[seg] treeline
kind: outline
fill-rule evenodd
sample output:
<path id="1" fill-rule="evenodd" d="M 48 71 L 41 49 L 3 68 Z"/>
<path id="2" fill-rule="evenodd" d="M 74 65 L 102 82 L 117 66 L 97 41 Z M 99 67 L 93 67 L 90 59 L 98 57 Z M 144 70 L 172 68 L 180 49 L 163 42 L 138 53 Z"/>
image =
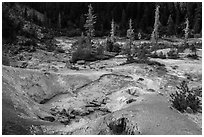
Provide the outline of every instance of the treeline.
<path id="1" fill-rule="evenodd" d="M 111 27 L 111 21 L 113 18 L 117 26 L 117 36 L 125 36 L 128 25 L 128 21 L 131 17 L 133 24 L 133 28 L 135 32 L 139 32 L 149 34 L 152 32 L 154 24 L 154 14 L 156 5 L 160 5 L 160 34 L 167 34 L 169 28 L 172 32 L 169 34 L 174 35 L 178 35 L 183 36 L 184 23 L 187 16 L 189 20 L 189 27 L 192 34 L 201 33 L 202 25 L 202 3 L 195 2 L 191 3 L 187 2 L 168 2 L 156 3 L 148 2 L 144 3 L 140 2 L 119 2 L 115 3 L 111 2 L 93 2 L 92 4 L 94 11 L 95 16 L 96 14 L 97 20 L 95 26 L 96 36 L 108 35 Z M 85 16 L 83 15 L 87 12 L 89 3 L 87 2 L 55 2 L 57 3 L 49 2 L 31 2 L 27 3 L 21 3 L 37 10 L 44 14 L 47 17 L 45 25 L 54 28 L 67 29 L 71 31 L 78 31 L 79 35 L 84 31 Z M 169 26 L 170 28 L 166 27 Z"/>

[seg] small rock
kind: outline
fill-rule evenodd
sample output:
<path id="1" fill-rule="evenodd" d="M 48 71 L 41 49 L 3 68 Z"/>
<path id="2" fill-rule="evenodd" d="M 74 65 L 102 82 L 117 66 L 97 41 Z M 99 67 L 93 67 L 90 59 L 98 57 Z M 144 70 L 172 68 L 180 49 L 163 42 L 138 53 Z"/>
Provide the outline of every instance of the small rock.
<path id="1" fill-rule="evenodd" d="M 137 100 L 135 99 L 130 99 L 125 102 L 128 104 L 129 104 Z"/>
<path id="2" fill-rule="evenodd" d="M 170 66 L 173 68 L 171 69 L 175 69 L 174 70 L 178 68 L 178 66 L 176 64 L 175 66 Z"/>
<path id="3" fill-rule="evenodd" d="M 155 90 L 153 89 L 148 89 L 149 92 L 155 92 Z"/>
<path id="4" fill-rule="evenodd" d="M 70 68 L 73 70 L 79 70 L 79 67 L 73 66 Z"/>
<path id="5" fill-rule="evenodd" d="M 144 78 L 139 78 L 138 81 L 144 81 Z"/>
<path id="6" fill-rule="evenodd" d="M 152 72 L 153 70 L 154 69 L 149 69 L 149 72 Z"/>
<path id="7" fill-rule="evenodd" d="M 159 92 L 158 94 L 162 96 L 165 95 L 163 93 Z"/>
<path id="8" fill-rule="evenodd" d="M 28 65 L 28 63 L 23 61 L 22 62 L 18 62 L 18 67 L 22 68 L 26 68 Z"/>
<path id="9" fill-rule="evenodd" d="M 43 120 L 52 122 L 55 121 L 55 118 L 50 116 L 46 116 L 48 117 L 44 117 Z"/>
<path id="10" fill-rule="evenodd" d="M 84 60 L 81 60 L 77 61 L 78 66 L 79 65 L 81 65 L 85 64 L 85 61 Z"/>
<path id="11" fill-rule="evenodd" d="M 59 122 L 65 124 L 63 125 L 68 125 L 70 123 L 70 119 L 71 118 L 62 116 L 58 118 L 58 120 Z"/>
<path id="12" fill-rule="evenodd" d="M 55 72 L 59 71 L 58 70 L 55 66 L 51 66 L 51 70 L 53 70 Z"/>
<path id="13" fill-rule="evenodd" d="M 94 108 L 90 107 L 89 108 L 88 106 L 87 111 L 92 112 L 94 112 Z"/>

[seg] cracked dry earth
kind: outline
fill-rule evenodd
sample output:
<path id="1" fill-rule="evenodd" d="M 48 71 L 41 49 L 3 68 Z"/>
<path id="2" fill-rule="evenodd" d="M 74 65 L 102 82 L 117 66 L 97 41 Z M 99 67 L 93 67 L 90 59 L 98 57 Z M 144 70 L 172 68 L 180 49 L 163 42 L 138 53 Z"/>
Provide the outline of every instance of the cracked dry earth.
<path id="1" fill-rule="evenodd" d="M 187 59 L 181 60 L 161 60 L 157 59 L 157 61 L 165 64 L 165 68 L 161 67 L 144 64 L 138 64 L 134 63 L 130 64 L 120 65 L 126 61 L 126 58 L 116 57 L 108 60 L 92 62 L 88 65 L 79 65 L 79 70 L 73 70 L 63 67 L 63 63 L 58 67 L 58 63 L 53 64 L 60 69 L 57 71 L 49 70 L 45 71 L 38 69 L 30 69 L 26 69 L 2 66 L 2 134 L 41 134 L 74 135 L 78 134 L 85 135 L 139 135 L 170 134 L 168 135 L 190 134 L 195 135 L 202 134 L 202 113 L 192 114 L 183 114 L 172 108 L 169 99 L 169 94 L 175 91 L 174 87 L 182 80 L 186 78 L 186 73 L 192 77 L 190 84 L 193 86 L 202 86 L 202 59 L 195 61 Z M 199 51 L 199 56 L 203 55 Z M 40 64 L 35 68 L 40 68 Z M 49 59 L 47 56 L 43 58 Z"/>

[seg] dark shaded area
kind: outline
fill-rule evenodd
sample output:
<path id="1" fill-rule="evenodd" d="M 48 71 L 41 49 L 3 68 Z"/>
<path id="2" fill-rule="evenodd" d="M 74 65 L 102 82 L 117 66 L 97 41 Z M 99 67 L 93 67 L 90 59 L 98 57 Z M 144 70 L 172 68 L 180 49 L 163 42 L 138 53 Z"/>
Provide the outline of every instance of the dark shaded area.
<path id="1" fill-rule="evenodd" d="M 133 28 L 135 32 L 142 32 L 142 35 L 153 32 L 152 31 L 154 23 L 154 14 L 156 5 L 160 5 L 160 33 L 162 34 L 175 35 L 173 34 L 182 35 L 184 26 L 185 18 L 188 17 L 190 22 L 189 28 L 193 31 L 190 33 L 194 34 L 201 33 L 202 25 L 202 3 L 191 2 L 164 2 L 166 3 L 159 2 L 155 3 L 151 2 L 146 3 L 138 2 L 116 2 L 118 3 L 110 2 L 93 2 L 92 5 L 94 10 L 94 14 L 98 17 L 95 25 L 96 35 L 97 36 L 109 35 L 109 31 L 111 26 L 111 20 L 114 19 L 116 23 L 117 29 L 117 35 L 121 36 L 125 36 L 128 25 L 127 21 L 131 18 L 133 21 Z M 91 3 L 85 2 L 33 2 L 21 3 L 20 4 L 26 5 L 37 10 L 45 16 L 44 22 L 39 21 L 37 15 L 33 14 L 33 17 L 28 17 L 26 8 L 24 16 L 37 23 L 37 24 L 47 26 L 45 27 L 58 28 L 68 35 L 80 35 L 82 30 L 84 32 L 84 25 L 86 18 L 83 14 L 86 14 L 88 10 L 88 5 Z M 3 28 L 8 28 L 7 25 L 10 26 L 10 23 L 4 23 L 8 21 L 4 18 L 3 19 Z"/>
<path id="2" fill-rule="evenodd" d="M 137 131 L 133 131 L 137 129 L 134 129 L 134 127 L 130 127 L 129 123 L 128 125 L 129 121 L 127 118 L 123 117 L 120 118 L 116 120 L 111 122 L 108 126 L 110 129 L 112 133 L 112 134 L 117 135 L 136 135 L 136 133 L 139 134 L 139 132 Z"/>

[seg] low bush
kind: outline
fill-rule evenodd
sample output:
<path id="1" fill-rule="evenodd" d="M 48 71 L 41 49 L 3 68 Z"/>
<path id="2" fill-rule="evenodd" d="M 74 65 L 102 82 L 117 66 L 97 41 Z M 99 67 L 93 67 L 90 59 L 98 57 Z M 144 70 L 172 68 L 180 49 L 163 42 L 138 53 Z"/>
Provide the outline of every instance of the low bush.
<path id="1" fill-rule="evenodd" d="M 201 107 L 201 102 L 197 95 L 195 94 L 194 90 L 189 90 L 189 88 L 186 81 L 182 81 L 178 87 L 177 85 L 177 89 L 176 93 L 174 93 L 170 94 L 171 99 L 170 101 L 172 102 L 172 106 L 181 112 L 184 112 L 188 107 L 191 108 L 194 113 L 199 111 Z"/>
<path id="2" fill-rule="evenodd" d="M 106 46 L 106 50 L 110 52 L 113 52 L 113 45 L 114 43 L 109 39 L 107 39 Z"/>
<path id="3" fill-rule="evenodd" d="M 121 51 L 121 47 L 123 46 L 119 45 L 121 44 L 115 43 L 114 42 L 112 52 L 120 53 Z"/>
<path id="4" fill-rule="evenodd" d="M 46 45 L 44 50 L 47 50 L 49 52 L 55 51 L 56 49 L 56 45 L 55 45 L 53 40 L 51 39 L 45 41 L 45 45 Z"/>
<path id="5" fill-rule="evenodd" d="M 79 48 L 74 52 L 72 53 L 72 57 L 71 62 L 75 63 L 79 60 L 92 61 L 96 60 L 94 53 L 88 48 Z"/>
<path id="6" fill-rule="evenodd" d="M 179 57 L 178 51 L 174 49 L 171 49 L 168 53 L 167 51 L 168 58 L 171 59 L 178 59 Z"/>
<path id="7" fill-rule="evenodd" d="M 185 49 L 189 48 L 188 42 L 187 44 L 183 44 L 178 46 L 177 49 L 179 53 L 183 53 Z"/>
<path id="8" fill-rule="evenodd" d="M 166 59 L 166 55 L 161 51 L 161 53 L 160 51 L 158 55 L 156 51 L 149 55 L 151 58 L 157 58 Z"/>
<path id="9" fill-rule="evenodd" d="M 197 54 L 189 54 L 188 53 L 187 58 L 193 59 L 197 59 L 195 60 L 199 59 L 199 56 Z"/>
<path id="10" fill-rule="evenodd" d="M 158 56 L 158 58 L 165 59 L 166 59 L 166 55 L 161 51 Z"/>
<path id="11" fill-rule="evenodd" d="M 150 54 L 148 49 L 148 45 L 144 44 L 142 45 L 140 45 L 135 52 L 136 52 L 136 56 L 137 56 L 139 60 L 147 60 L 147 59 Z"/>
<path id="12" fill-rule="evenodd" d="M 114 52 L 119 53 L 121 52 L 121 47 L 123 47 L 119 44 L 114 42 L 110 39 L 108 39 L 106 43 L 106 51 L 110 52 Z"/>
<path id="13" fill-rule="evenodd" d="M 2 58 L 2 64 L 8 66 L 10 66 L 10 62 L 8 57 L 5 55 L 3 55 Z"/>
<path id="14" fill-rule="evenodd" d="M 156 52 L 157 51 L 154 52 L 151 54 L 150 55 L 151 58 L 158 58 L 158 56 Z"/>
<path id="15" fill-rule="evenodd" d="M 103 55 L 104 53 L 105 47 L 104 49 L 103 45 L 99 44 L 97 48 L 96 47 L 96 51 L 97 55 Z"/>

